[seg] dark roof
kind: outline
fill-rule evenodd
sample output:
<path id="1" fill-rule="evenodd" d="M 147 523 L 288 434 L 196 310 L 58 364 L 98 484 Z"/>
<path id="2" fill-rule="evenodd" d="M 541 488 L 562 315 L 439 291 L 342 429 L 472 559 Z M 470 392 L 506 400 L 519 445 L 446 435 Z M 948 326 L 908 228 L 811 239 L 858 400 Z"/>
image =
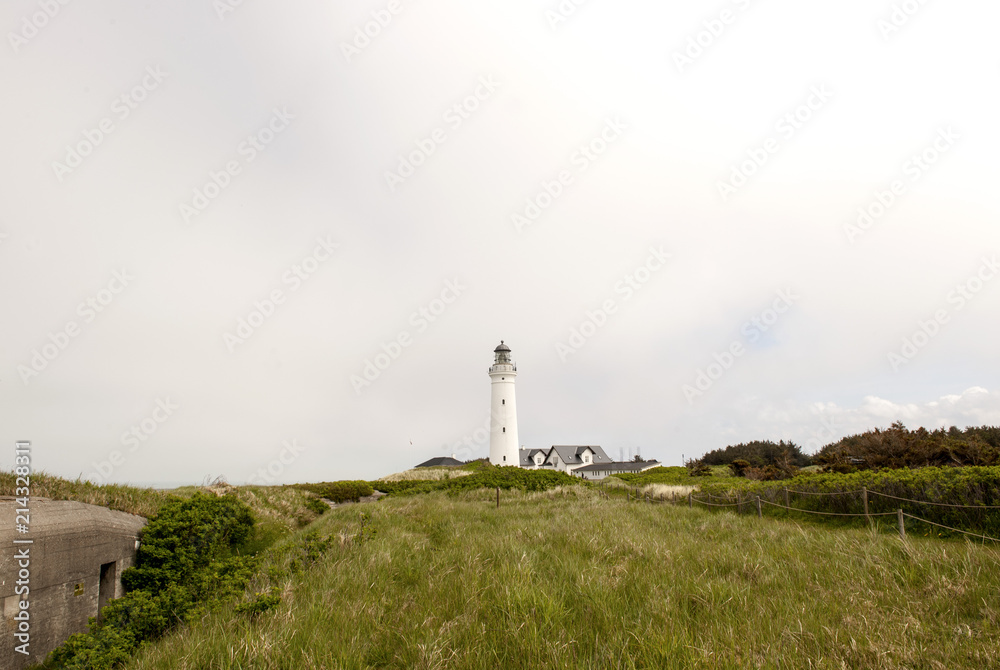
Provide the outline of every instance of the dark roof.
<path id="1" fill-rule="evenodd" d="M 623 462 L 597 463 L 574 469 L 574 472 L 590 472 L 599 471 L 622 472 L 639 472 L 654 467 L 659 466 L 660 462 L 654 460 L 637 462 L 633 461 Z"/>
<path id="2" fill-rule="evenodd" d="M 612 462 L 601 447 L 596 445 L 584 446 L 568 446 L 559 445 L 544 449 L 520 449 L 519 453 L 521 466 L 534 466 L 534 458 L 537 453 L 544 453 L 546 465 L 554 449 L 561 460 L 568 465 L 578 465 L 583 463 L 581 456 L 585 451 L 590 450 L 594 454 L 593 463 L 608 463 Z"/>
<path id="3" fill-rule="evenodd" d="M 494 351 L 496 352 L 507 351 L 507 352 L 511 351 L 509 347 L 508 346 L 504 344 L 503 340 L 502 339 L 500 345 L 497 346 Z"/>
<path id="4" fill-rule="evenodd" d="M 529 466 L 534 466 L 534 458 L 537 453 L 547 454 L 546 450 L 540 449 L 519 449 L 519 456 L 520 464 L 522 467 Z"/>
<path id="5" fill-rule="evenodd" d="M 556 451 L 562 461 L 568 465 L 574 465 L 583 463 L 581 456 L 588 449 L 594 452 L 593 463 L 611 463 L 612 459 L 608 457 L 602 448 L 596 445 L 572 446 L 555 445 L 551 448 Z"/>
<path id="6" fill-rule="evenodd" d="M 424 467 L 447 466 L 463 465 L 463 462 L 462 462 L 450 457 L 435 457 L 413 467 Z"/>

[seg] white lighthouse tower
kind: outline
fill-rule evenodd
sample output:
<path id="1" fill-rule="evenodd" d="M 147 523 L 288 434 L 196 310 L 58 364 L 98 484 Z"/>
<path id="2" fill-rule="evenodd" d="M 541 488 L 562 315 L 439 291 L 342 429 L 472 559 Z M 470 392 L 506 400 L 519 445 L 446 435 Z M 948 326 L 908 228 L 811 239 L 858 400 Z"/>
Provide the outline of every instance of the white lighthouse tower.
<path id="1" fill-rule="evenodd" d="M 495 357 L 494 364 L 488 369 L 491 380 L 491 421 L 490 444 L 490 463 L 500 466 L 519 466 L 519 447 L 514 382 L 517 374 L 516 366 L 511 359 L 511 349 L 502 342 L 494 349 Z"/>

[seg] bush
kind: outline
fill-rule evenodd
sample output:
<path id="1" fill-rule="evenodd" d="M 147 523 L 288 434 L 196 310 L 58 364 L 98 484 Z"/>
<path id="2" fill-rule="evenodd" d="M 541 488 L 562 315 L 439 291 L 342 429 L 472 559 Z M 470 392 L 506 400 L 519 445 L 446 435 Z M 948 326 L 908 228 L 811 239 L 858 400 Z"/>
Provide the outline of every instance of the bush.
<path id="1" fill-rule="evenodd" d="M 258 593 L 254 600 L 237 605 L 235 609 L 236 613 L 246 615 L 253 618 L 260 614 L 276 607 L 280 602 L 280 597 L 277 592 L 277 588 L 273 587 L 268 593 Z"/>
<path id="2" fill-rule="evenodd" d="M 751 468 L 751 464 L 747 461 L 743 459 L 734 459 L 729 465 L 729 469 L 734 477 L 745 477 L 747 470 Z"/>
<path id="3" fill-rule="evenodd" d="M 784 489 L 789 489 L 793 507 L 806 510 L 847 514 L 863 513 L 862 487 L 868 489 L 869 513 L 892 512 L 900 508 L 906 513 L 937 523 L 1000 538 L 1000 509 L 982 509 L 982 506 L 1000 506 L 1000 466 L 986 467 L 962 467 L 936 467 L 876 471 L 868 470 L 846 474 L 834 473 L 814 473 L 800 474 L 777 485 L 771 482 L 733 479 L 701 483 L 701 492 L 738 501 L 745 501 L 760 495 L 762 500 L 784 505 Z M 900 500 L 896 498 L 981 508 L 944 507 Z M 814 495 L 832 493 L 842 495 Z"/>
<path id="4" fill-rule="evenodd" d="M 459 492 L 483 488 L 518 489 L 526 491 L 541 491 L 560 486 L 582 485 L 586 482 L 580 478 L 571 476 L 563 472 L 523 469 L 516 466 L 496 466 L 485 464 L 471 475 L 443 480 L 406 480 L 390 482 L 376 482 L 381 490 L 391 495 L 426 493 L 434 491 L 444 491 L 454 494 Z"/>
<path id="5" fill-rule="evenodd" d="M 689 475 L 692 477 L 703 477 L 712 476 L 712 467 L 706 463 L 702 459 L 697 460 L 690 460 L 685 464 Z"/>
<path id="6" fill-rule="evenodd" d="M 778 443 L 758 440 L 709 451 L 699 460 L 708 465 L 728 465 L 737 459 L 741 459 L 756 467 L 763 467 L 769 465 L 780 466 L 785 463 L 798 467 L 804 467 L 811 464 L 811 458 L 802 452 L 799 446 L 791 442 L 778 441 Z"/>
<path id="7" fill-rule="evenodd" d="M 866 469 L 941 466 L 989 466 L 1000 465 L 1000 427 L 969 427 L 962 431 L 955 427 L 931 431 L 921 428 L 910 432 L 901 422 L 896 422 L 886 430 L 877 429 L 847 437 L 823 447 L 815 457 L 815 462 L 831 472 L 849 472 Z"/>
<path id="8" fill-rule="evenodd" d="M 124 571 L 121 579 L 126 595 L 112 601 L 103 609 L 100 624 L 92 618 L 87 633 L 76 634 L 48 655 L 43 668 L 82 668 L 103 670 L 119 667 L 128 661 L 142 642 L 159 637 L 178 624 L 192 620 L 205 612 L 209 604 L 243 592 L 253 573 L 255 562 L 239 552 L 251 536 L 254 520 L 249 507 L 230 495 L 220 497 L 198 493 L 188 500 L 169 498 L 141 532 L 135 566 Z"/>
<path id="9" fill-rule="evenodd" d="M 305 504 L 306 508 L 320 515 L 321 515 L 328 511 L 330 508 L 328 504 L 319 498 L 309 498 Z"/>
<path id="10" fill-rule="evenodd" d="M 312 492 L 321 497 L 326 498 L 338 504 L 349 501 L 357 502 L 361 497 L 370 496 L 375 492 L 371 483 L 360 480 L 343 480 L 345 481 L 328 482 L 313 484 L 301 484 L 296 486 L 301 489 Z M 377 484 L 382 487 L 382 482 Z"/>

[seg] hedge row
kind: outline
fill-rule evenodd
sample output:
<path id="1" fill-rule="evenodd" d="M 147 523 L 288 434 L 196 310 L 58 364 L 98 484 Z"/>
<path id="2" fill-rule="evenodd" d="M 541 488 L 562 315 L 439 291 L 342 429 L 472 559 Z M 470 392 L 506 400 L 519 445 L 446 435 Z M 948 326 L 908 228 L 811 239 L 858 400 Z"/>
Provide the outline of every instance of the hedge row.
<path id="1" fill-rule="evenodd" d="M 391 482 L 375 482 L 379 489 L 391 495 L 415 494 L 442 491 L 453 493 L 484 488 L 517 489 L 527 491 L 541 491 L 560 486 L 580 485 L 584 481 L 577 477 L 573 477 L 562 472 L 523 469 L 515 466 L 500 466 L 484 465 L 474 474 L 446 480 L 406 480 Z"/>
<path id="2" fill-rule="evenodd" d="M 940 524 L 993 536 L 1000 537 L 1000 509 L 983 509 L 984 506 L 1000 506 L 1000 466 L 930 467 L 913 469 L 869 470 L 850 473 L 808 473 L 778 482 L 762 482 L 735 478 L 716 481 L 703 481 L 700 485 L 701 492 L 734 502 L 754 500 L 758 495 L 764 501 L 784 505 L 786 488 L 793 507 L 809 510 L 847 514 L 861 514 L 864 510 L 862 488 L 868 489 L 869 513 L 893 512 L 901 508 L 904 512 Z M 941 503 L 968 507 L 944 507 L 925 503 Z M 814 495 L 833 493 L 840 495 Z"/>
<path id="3" fill-rule="evenodd" d="M 361 497 L 370 496 L 375 492 L 371 483 L 361 480 L 343 480 L 345 481 L 326 482 L 311 484 L 302 484 L 296 485 L 297 488 L 311 492 L 321 497 L 326 498 L 336 503 L 351 501 L 357 502 Z M 377 485 L 382 486 L 381 481 Z"/>

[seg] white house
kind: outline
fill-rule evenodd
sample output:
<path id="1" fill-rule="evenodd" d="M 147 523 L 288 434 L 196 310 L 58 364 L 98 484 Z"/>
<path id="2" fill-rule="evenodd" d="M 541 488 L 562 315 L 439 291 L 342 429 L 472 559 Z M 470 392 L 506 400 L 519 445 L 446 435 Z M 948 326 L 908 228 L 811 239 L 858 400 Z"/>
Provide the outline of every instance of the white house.
<path id="1" fill-rule="evenodd" d="M 608 464 L 612 462 L 600 446 L 594 445 L 590 446 L 553 446 L 547 449 L 520 449 L 520 467 L 528 469 L 549 469 L 571 473 L 577 468 L 594 464 Z"/>

